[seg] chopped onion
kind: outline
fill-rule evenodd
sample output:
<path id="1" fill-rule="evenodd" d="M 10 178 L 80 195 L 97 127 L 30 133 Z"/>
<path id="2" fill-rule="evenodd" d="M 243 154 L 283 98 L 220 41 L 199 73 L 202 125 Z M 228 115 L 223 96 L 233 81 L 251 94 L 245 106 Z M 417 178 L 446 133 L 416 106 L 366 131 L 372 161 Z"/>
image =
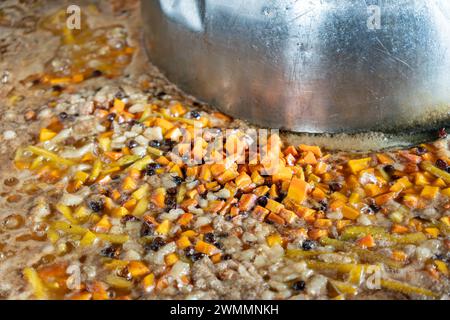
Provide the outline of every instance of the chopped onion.
<path id="1" fill-rule="evenodd" d="M 190 267 L 188 263 L 183 262 L 179 260 L 173 266 L 169 274 L 171 276 L 175 279 L 179 279 L 183 276 L 188 274 L 190 270 Z"/>
<path id="2" fill-rule="evenodd" d="M 61 157 L 69 159 L 73 159 L 80 158 L 89 152 L 93 152 L 94 150 L 94 144 L 92 143 L 90 143 L 85 145 L 80 148 L 76 149 L 67 149 L 60 153 Z"/>

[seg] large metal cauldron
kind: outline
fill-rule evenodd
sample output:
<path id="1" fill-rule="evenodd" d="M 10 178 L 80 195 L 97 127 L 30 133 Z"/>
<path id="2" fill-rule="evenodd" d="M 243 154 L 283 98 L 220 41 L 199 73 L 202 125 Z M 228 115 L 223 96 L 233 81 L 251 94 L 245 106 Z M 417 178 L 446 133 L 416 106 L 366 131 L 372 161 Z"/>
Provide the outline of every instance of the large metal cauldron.
<path id="1" fill-rule="evenodd" d="M 352 132 L 373 130 L 386 131 L 432 126 L 449 120 L 450 110 L 450 0 L 442 0 L 257 0 L 142 0 L 142 10 L 145 32 L 145 44 L 151 60 L 176 84 L 185 91 L 220 108 L 224 112 L 259 125 L 305 132 Z"/>

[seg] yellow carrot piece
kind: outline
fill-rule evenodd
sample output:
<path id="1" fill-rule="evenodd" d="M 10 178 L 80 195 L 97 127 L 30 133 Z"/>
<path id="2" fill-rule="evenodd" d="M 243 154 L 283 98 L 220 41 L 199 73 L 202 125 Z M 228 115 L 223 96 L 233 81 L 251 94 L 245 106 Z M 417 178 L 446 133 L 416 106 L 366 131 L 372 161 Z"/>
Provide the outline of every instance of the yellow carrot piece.
<path id="1" fill-rule="evenodd" d="M 26 279 L 30 285 L 32 287 L 34 296 L 38 299 L 47 299 L 48 297 L 48 293 L 46 288 L 45 287 L 43 282 L 34 268 L 28 267 L 23 270 L 23 274 Z"/>

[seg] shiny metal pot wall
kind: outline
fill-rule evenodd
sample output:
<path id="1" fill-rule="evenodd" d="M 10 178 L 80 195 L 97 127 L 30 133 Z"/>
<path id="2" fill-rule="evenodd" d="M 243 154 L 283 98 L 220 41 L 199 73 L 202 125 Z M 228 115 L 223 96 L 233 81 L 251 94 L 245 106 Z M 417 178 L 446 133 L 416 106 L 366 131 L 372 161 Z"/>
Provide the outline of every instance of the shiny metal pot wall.
<path id="1" fill-rule="evenodd" d="M 142 0 L 142 7 L 146 47 L 152 61 L 179 87 L 202 100 L 217 106 L 224 112 L 259 125 L 304 132 L 383 131 L 435 124 L 449 119 L 450 109 L 450 0 L 296 0 Z"/>

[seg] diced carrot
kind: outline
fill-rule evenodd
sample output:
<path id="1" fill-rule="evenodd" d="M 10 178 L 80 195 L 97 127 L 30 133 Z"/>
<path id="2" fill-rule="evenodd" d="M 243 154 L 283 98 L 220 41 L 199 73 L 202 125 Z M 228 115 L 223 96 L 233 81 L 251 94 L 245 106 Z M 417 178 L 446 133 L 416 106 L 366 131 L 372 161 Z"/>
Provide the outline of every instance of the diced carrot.
<path id="1" fill-rule="evenodd" d="M 183 213 L 179 219 L 178 219 L 177 223 L 181 226 L 187 226 L 189 223 L 193 218 L 193 214 L 189 213 Z"/>
<path id="2" fill-rule="evenodd" d="M 393 233 L 397 233 L 399 234 L 408 232 L 410 230 L 406 227 L 398 224 L 394 224 L 391 229 L 392 234 Z"/>
<path id="3" fill-rule="evenodd" d="M 270 247 L 274 247 L 272 246 L 279 244 L 277 245 L 282 245 L 283 243 L 283 241 L 280 235 L 278 234 L 271 234 L 266 239 L 267 243 L 269 246 Z"/>
<path id="4" fill-rule="evenodd" d="M 395 198 L 397 194 L 396 192 L 390 192 L 383 194 L 376 197 L 375 200 L 375 201 L 377 205 L 382 205 Z"/>
<path id="5" fill-rule="evenodd" d="M 280 225 L 284 225 L 285 223 L 284 219 L 280 217 L 280 216 L 272 212 L 270 212 L 266 219 Z"/>
<path id="6" fill-rule="evenodd" d="M 149 273 L 151 271 L 150 270 L 143 262 L 139 261 L 130 261 L 127 267 L 128 270 L 133 278 L 135 278 L 143 276 Z"/>
<path id="7" fill-rule="evenodd" d="M 251 211 L 251 209 L 255 206 L 257 198 L 257 196 L 253 194 L 243 194 L 240 199 L 239 202 L 239 207 L 240 211 Z"/>
<path id="8" fill-rule="evenodd" d="M 368 168 L 370 163 L 372 159 L 369 157 L 366 158 L 349 160 L 348 163 L 348 165 L 352 173 L 356 174 L 357 173 L 360 171 Z"/>
<path id="9" fill-rule="evenodd" d="M 299 204 L 301 204 L 306 198 L 309 186 L 307 182 L 296 177 L 293 177 L 290 184 L 286 198 L 290 199 Z"/>
<path id="10" fill-rule="evenodd" d="M 375 242 L 372 236 L 372 235 L 368 234 L 370 235 L 364 236 L 366 237 L 360 238 L 357 242 L 357 244 L 363 248 L 371 248 L 375 246 Z"/>
<path id="11" fill-rule="evenodd" d="M 179 259 L 176 253 L 171 253 L 166 256 L 165 257 L 164 259 L 167 266 L 171 266 L 175 264 Z"/>
<path id="12" fill-rule="evenodd" d="M 358 218 L 360 214 L 359 210 L 356 209 L 346 205 L 342 207 L 342 213 L 345 218 L 352 220 L 354 220 Z"/>
<path id="13" fill-rule="evenodd" d="M 400 250 L 393 250 L 392 253 L 392 257 L 394 260 L 403 262 L 407 260 L 407 256 L 405 252 Z"/>
<path id="14" fill-rule="evenodd" d="M 322 157 L 322 153 L 320 147 L 316 146 L 311 146 L 303 144 L 300 144 L 299 147 L 300 150 L 304 152 L 308 152 L 309 151 L 313 153 L 313 154 L 319 158 Z"/>
<path id="15" fill-rule="evenodd" d="M 394 160 L 387 155 L 385 154 L 381 154 L 380 153 L 376 154 L 376 155 L 379 162 L 386 165 L 389 164 L 393 164 L 394 162 Z"/>
<path id="16" fill-rule="evenodd" d="M 184 249 L 192 245 L 188 237 L 186 236 L 181 236 L 176 242 L 177 246 L 181 249 Z"/>
<path id="17" fill-rule="evenodd" d="M 221 251 L 216 247 L 213 245 L 201 240 L 197 241 L 197 242 L 195 246 L 195 251 L 203 253 L 207 255 L 212 255 L 217 253 Z"/>
<path id="18" fill-rule="evenodd" d="M 270 199 L 269 198 L 265 207 L 267 209 L 275 213 L 279 213 L 284 207 L 284 205 L 274 200 Z"/>
<path id="19" fill-rule="evenodd" d="M 328 230 L 324 229 L 320 229 L 314 228 L 316 229 L 312 229 L 308 232 L 308 236 L 313 240 L 317 240 L 323 237 L 329 236 L 328 235 Z"/>
<path id="20" fill-rule="evenodd" d="M 308 164 L 313 165 L 315 165 L 317 162 L 317 160 L 313 152 L 309 151 L 307 151 L 302 158 L 298 160 L 298 163 L 302 165 Z"/>

